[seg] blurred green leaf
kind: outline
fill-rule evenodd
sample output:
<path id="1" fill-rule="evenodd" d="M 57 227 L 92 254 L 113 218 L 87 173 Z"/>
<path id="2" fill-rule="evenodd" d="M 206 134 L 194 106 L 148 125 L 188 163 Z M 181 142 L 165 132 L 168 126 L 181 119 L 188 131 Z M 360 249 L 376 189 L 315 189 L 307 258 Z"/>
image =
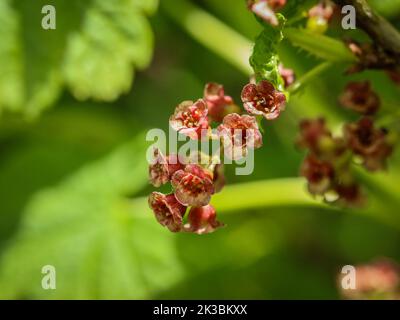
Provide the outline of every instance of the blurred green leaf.
<path id="1" fill-rule="evenodd" d="M 57 0 L 17 1 L 3 0 L 0 5 L 0 33 L 2 40 L 0 47 L 0 110 L 20 111 L 31 116 L 39 114 L 41 110 L 51 105 L 58 98 L 64 85 L 68 86 L 76 97 L 80 99 L 92 98 L 104 101 L 111 101 L 130 89 L 135 69 L 143 69 L 150 63 L 153 46 L 153 37 L 150 25 L 145 15 L 154 12 L 158 1 L 118 0 L 112 2 L 105 0 L 82 1 L 78 0 Z M 56 30 L 44 30 L 41 25 L 41 21 L 44 16 L 41 12 L 42 6 L 52 4 L 56 9 Z"/>
<path id="2" fill-rule="evenodd" d="M 137 139 L 121 147 L 110 155 L 98 162 L 83 168 L 57 187 L 36 194 L 26 207 L 20 231 L 5 252 L 1 260 L 0 295 L 4 298 L 19 298 L 27 296 L 34 298 L 66 299 L 83 298 L 87 299 L 102 298 L 146 298 L 174 284 L 182 274 L 180 264 L 176 257 L 173 235 L 164 229 L 147 216 L 148 211 L 141 201 L 138 205 L 127 198 L 128 194 L 136 193 L 147 184 L 147 162 L 144 155 L 146 146 L 144 137 L 140 135 Z M 54 265 L 57 272 L 57 290 L 43 290 L 41 286 L 41 268 L 46 265 Z"/>

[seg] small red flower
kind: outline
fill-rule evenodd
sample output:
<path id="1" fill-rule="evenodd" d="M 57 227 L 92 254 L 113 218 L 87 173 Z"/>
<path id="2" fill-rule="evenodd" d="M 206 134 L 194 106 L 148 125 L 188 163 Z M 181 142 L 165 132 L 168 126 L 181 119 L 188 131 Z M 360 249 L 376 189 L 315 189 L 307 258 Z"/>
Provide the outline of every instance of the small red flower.
<path id="1" fill-rule="evenodd" d="M 365 117 L 354 123 L 348 124 L 344 126 L 344 136 L 348 146 L 352 149 L 353 152 L 363 158 L 363 165 L 369 170 L 373 171 L 385 168 L 387 158 L 393 153 L 393 145 L 388 142 L 386 129 L 375 128 L 373 121 L 369 117 Z"/>
<path id="2" fill-rule="evenodd" d="M 215 83 L 209 83 L 205 85 L 204 94 L 204 100 L 206 101 L 208 108 L 208 114 L 213 120 L 217 122 L 221 122 L 224 117 L 225 116 L 230 113 L 236 112 L 239 108 L 235 105 L 233 99 L 229 96 L 225 95 L 224 87 L 222 85 Z"/>
<path id="3" fill-rule="evenodd" d="M 387 73 L 389 77 L 396 85 L 400 85 L 400 70 L 398 69 L 396 70 L 388 70 Z"/>
<path id="4" fill-rule="evenodd" d="M 371 299 L 375 298 L 384 299 L 399 299 L 398 287 L 400 283 L 399 268 L 397 264 L 387 259 L 381 259 L 369 264 L 361 265 L 355 267 L 356 274 L 355 281 L 355 288 L 345 290 L 341 285 L 340 289 L 344 297 L 350 299 Z M 341 284 L 344 275 L 341 274 L 339 278 L 339 284 Z"/>
<path id="5" fill-rule="evenodd" d="M 206 102 L 202 99 L 198 99 L 194 104 L 192 101 L 185 101 L 180 104 L 176 107 L 175 112 L 170 118 L 170 124 L 173 129 L 180 133 L 188 136 L 192 139 L 198 139 L 202 137 L 203 130 L 207 130 L 209 127 L 207 115 L 208 114 L 208 110 Z"/>
<path id="6" fill-rule="evenodd" d="M 223 139 L 224 146 L 226 155 L 231 155 L 231 159 L 235 160 L 239 160 L 247 155 L 247 149 L 250 148 L 256 149 L 262 146 L 262 136 L 259 130 L 255 117 L 233 113 L 228 115 L 223 119 L 223 123 L 217 128 L 219 137 Z"/>
<path id="7" fill-rule="evenodd" d="M 263 80 L 256 85 L 251 83 L 245 86 L 242 91 L 241 97 L 244 104 L 244 108 L 252 115 L 263 115 L 267 120 L 271 120 L 275 119 L 279 116 L 281 111 L 284 110 L 286 99 L 285 95 L 281 92 L 275 89 L 273 85 L 269 81 Z"/>
<path id="8" fill-rule="evenodd" d="M 380 100 L 378 95 L 372 90 L 371 85 L 369 81 L 363 82 L 352 82 L 347 85 L 343 93 L 339 99 L 340 103 L 346 108 L 350 109 L 364 115 L 372 115 L 376 113 L 380 106 Z"/>
<path id="9" fill-rule="evenodd" d="M 220 227 L 224 226 L 224 224 L 216 220 L 216 212 L 213 206 L 208 205 L 201 207 L 194 207 L 190 209 L 188 216 L 188 224 L 185 225 L 184 228 L 185 231 L 200 234 L 204 234 L 213 232 Z"/>
<path id="10" fill-rule="evenodd" d="M 334 188 L 334 190 L 336 193 L 338 197 L 336 201 L 335 202 L 340 205 L 341 204 L 345 206 L 350 206 L 359 207 L 363 205 L 365 201 L 365 198 L 361 190 L 360 186 L 356 183 L 353 182 L 348 184 L 342 183 L 337 183 Z"/>
<path id="11" fill-rule="evenodd" d="M 208 204 L 211 198 L 211 195 L 214 194 L 214 188 L 212 178 L 212 174 L 200 166 L 195 164 L 189 164 L 182 170 L 177 171 L 172 177 L 171 183 L 174 189 L 175 196 L 180 203 L 184 205 L 197 206 L 204 206 Z"/>
<path id="12" fill-rule="evenodd" d="M 166 157 L 161 152 L 158 148 L 154 148 L 153 160 L 149 167 L 149 180 L 152 185 L 156 187 L 159 187 L 164 184 L 170 181 L 173 174 L 177 171 L 184 168 L 185 164 L 183 157 L 173 154 Z"/>
<path id="13" fill-rule="evenodd" d="M 165 195 L 161 193 L 157 192 L 153 192 L 149 197 L 148 202 L 150 207 L 153 211 L 158 222 L 162 225 L 166 227 L 173 232 L 178 232 L 182 230 L 183 224 L 182 219 L 187 207 L 178 202 L 174 195 L 174 194 Z"/>
<path id="14" fill-rule="evenodd" d="M 279 67 L 279 72 L 284 81 L 285 85 L 285 88 L 289 87 L 290 85 L 294 83 L 296 78 L 295 75 L 294 71 L 292 69 L 286 68 L 282 65 L 284 64 L 280 64 Z"/>
<path id="15" fill-rule="evenodd" d="M 308 155 L 304 161 L 301 168 L 301 175 L 307 179 L 309 192 L 314 195 L 322 195 L 332 188 L 333 181 L 335 172 L 332 164 L 326 161 L 320 161 L 317 157 L 313 155 Z"/>
<path id="16" fill-rule="evenodd" d="M 256 15 L 262 19 L 266 22 L 276 27 L 279 23 L 277 18 L 274 12 L 280 9 L 286 4 L 286 0 L 248 0 L 248 8 Z"/>

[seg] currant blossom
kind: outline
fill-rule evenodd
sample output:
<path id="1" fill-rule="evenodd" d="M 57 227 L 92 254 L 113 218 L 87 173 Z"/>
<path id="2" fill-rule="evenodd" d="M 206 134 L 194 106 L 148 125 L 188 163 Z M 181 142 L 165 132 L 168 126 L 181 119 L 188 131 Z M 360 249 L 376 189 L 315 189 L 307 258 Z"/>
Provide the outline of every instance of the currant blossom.
<path id="1" fill-rule="evenodd" d="M 304 161 L 301 168 L 301 175 L 307 179 L 308 183 L 308 189 L 311 194 L 316 195 L 322 195 L 331 189 L 335 173 L 332 165 L 330 162 L 324 161 L 319 160 L 315 155 L 308 155 Z"/>
<path id="2" fill-rule="evenodd" d="M 178 202 L 174 195 L 174 194 L 165 195 L 161 193 L 157 192 L 153 192 L 149 197 L 148 202 L 150 207 L 153 211 L 158 222 L 162 225 L 166 227 L 172 232 L 177 232 L 181 231 L 183 226 L 183 221 L 182 219 L 187 207 Z"/>
<path id="3" fill-rule="evenodd" d="M 353 290 L 344 290 L 341 285 L 339 287 L 343 296 L 348 299 L 355 299 L 359 300 L 370 299 L 399 299 L 399 289 L 400 279 L 398 266 L 393 262 L 387 259 L 380 259 L 369 264 L 359 265 L 355 267 L 356 272 L 355 287 Z M 344 275 L 340 275 L 338 283 L 340 284 Z"/>
<path id="4" fill-rule="evenodd" d="M 221 122 L 224 117 L 229 113 L 238 112 L 239 110 L 238 106 L 236 106 L 232 98 L 232 97 L 225 95 L 224 87 L 222 85 L 215 83 L 207 83 L 204 89 L 204 100 L 206 101 L 208 108 L 208 114 L 211 119 L 217 122 Z"/>
<path id="5" fill-rule="evenodd" d="M 266 22 L 274 26 L 278 26 L 279 22 L 275 14 L 276 11 L 280 9 L 286 4 L 286 0 L 248 0 L 248 8 L 256 15 L 262 19 Z"/>
<path id="6" fill-rule="evenodd" d="M 217 129 L 219 137 L 222 138 L 225 151 L 225 155 L 229 155 L 232 160 L 238 160 L 246 156 L 249 148 L 256 149 L 262 147 L 262 136 L 259 130 L 255 117 L 233 113 L 228 115 L 224 118 L 222 124 Z"/>
<path id="7" fill-rule="evenodd" d="M 378 95 L 372 90 L 371 85 L 369 81 L 363 82 L 350 82 L 346 87 L 343 93 L 339 99 L 340 102 L 344 107 L 357 112 L 364 115 L 372 115 L 376 113 L 380 106 L 380 100 Z"/>
<path id="8" fill-rule="evenodd" d="M 149 180 L 152 185 L 156 187 L 159 187 L 164 184 L 170 181 L 173 174 L 177 171 L 184 168 L 185 164 L 185 160 L 180 156 L 173 154 L 166 157 L 162 153 L 158 148 L 154 148 L 153 158 L 152 162 L 149 166 Z"/>
<path id="9" fill-rule="evenodd" d="M 364 167 L 371 171 L 383 169 L 386 167 L 386 161 L 393 151 L 393 146 L 387 137 L 387 130 L 380 128 L 376 128 L 371 118 L 365 117 L 356 122 L 348 124 L 344 126 L 344 136 L 348 146 L 354 153 L 362 158 Z"/>
<path id="10" fill-rule="evenodd" d="M 185 101 L 178 105 L 175 110 L 174 114 L 171 116 L 169 121 L 172 128 L 180 133 L 188 136 L 192 139 L 201 139 L 203 131 L 209 129 L 208 117 L 207 119 L 208 110 L 206 102 L 202 99 L 198 99 L 194 104 L 193 101 Z"/>
<path id="11" fill-rule="evenodd" d="M 284 81 L 285 87 L 286 88 L 288 87 L 295 82 L 295 78 L 296 79 L 294 71 L 292 69 L 286 68 L 282 65 L 284 64 L 279 64 L 279 72 Z"/>
<path id="12" fill-rule="evenodd" d="M 178 170 L 172 177 L 171 183 L 174 189 L 175 196 L 180 203 L 184 205 L 195 206 L 204 206 L 208 204 L 211 198 L 211 195 L 214 194 L 214 188 L 212 178 L 212 173 L 200 166 L 195 164 L 188 164 L 184 170 Z"/>
<path id="13" fill-rule="evenodd" d="M 212 233 L 217 229 L 224 226 L 224 224 L 216 220 L 216 212 L 214 207 L 210 205 L 208 205 L 201 207 L 192 207 L 189 212 L 188 217 L 188 223 L 184 227 L 184 231 L 200 234 Z"/>

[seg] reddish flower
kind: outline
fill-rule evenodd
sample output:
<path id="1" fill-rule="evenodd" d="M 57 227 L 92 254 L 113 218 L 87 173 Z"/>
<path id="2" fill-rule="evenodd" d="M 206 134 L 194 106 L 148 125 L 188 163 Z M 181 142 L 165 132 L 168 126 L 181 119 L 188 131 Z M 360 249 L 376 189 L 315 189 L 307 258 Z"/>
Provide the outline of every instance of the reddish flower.
<path id="1" fill-rule="evenodd" d="M 361 114 L 367 115 L 371 115 L 376 113 L 380 106 L 380 100 L 378 95 L 372 90 L 371 85 L 369 81 L 363 82 L 352 82 L 347 85 L 343 93 L 339 99 L 340 103 L 345 107 Z"/>
<path id="2" fill-rule="evenodd" d="M 168 155 L 170 156 L 165 157 L 158 148 L 154 148 L 153 162 L 149 166 L 149 180 L 152 185 L 156 187 L 159 187 L 164 184 L 170 181 L 173 174 L 177 171 L 184 168 L 185 164 L 183 157 L 174 154 Z"/>
<path id="3" fill-rule="evenodd" d="M 209 205 L 201 207 L 192 207 L 188 215 L 188 224 L 185 225 L 184 228 L 185 231 L 200 234 L 204 234 L 213 232 L 220 227 L 224 226 L 224 224 L 216 220 L 216 212 L 213 206 Z"/>
<path id="4" fill-rule="evenodd" d="M 344 289 L 341 285 L 340 287 L 343 297 L 350 299 L 393 299 L 398 298 L 398 287 L 400 283 L 399 271 L 398 266 L 389 260 L 383 259 L 369 264 L 361 265 L 355 267 L 356 274 L 355 281 L 355 288 Z M 343 274 L 339 278 L 339 283 L 341 284 Z"/>
<path id="5" fill-rule="evenodd" d="M 198 139 L 202 136 L 203 130 L 207 130 L 209 127 L 207 115 L 208 111 L 207 105 L 205 101 L 200 99 L 194 103 L 191 101 L 185 101 L 180 104 L 176 107 L 175 112 L 170 118 L 170 124 L 173 129 L 183 134 L 188 136 L 192 139 Z"/>
<path id="6" fill-rule="evenodd" d="M 215 83 L 209 83 L 205 85 L 204 94 L 204 100 L 206 101 L 208 108 L 208 114 L 213 120 L 217 122 L 221 122 L 224 117 L 225 116 L 230 113 L 236 112 L 239 108 L 235 105 L 233 99 L 229 96 L 225 95 L 224 87 L 222 85 Z"/>
<path id="7" fill-rule="evenodd" d="M 310 150 L 315 153 L 319 153 L 321 141 L 328 139 L 332 139 L 332 134 L 330 130 L 326 126 L 326 121 L 322 117 L 317 119 L 305 119 L 300 122 L 300 133 L 297 139 L 297 145 L 302 148 L 306 148 Z"/>
<path id="8" fill-rule="evenodd" d="M 231 155 L 231 159 L 238 160 L 247 155 L 247 149 L 250 148 L 256 149 L 262 146 L 262 136 L 259 130 L 255 117 L 233 113 L 228 115 L 223 119 L 223 123 L 217 128 L 219 137 L 223 139 L 224 146 L 226 155 Z"/>
<path id="9" fill-rule="evenodd" d="M 197 206 L 204 206 L 208 204 L 211 198 L 211 195 L 214 194 L 214 188 L 212 178 L 212 174 L 200 166 L 195 164 L 189 164 L 182 170 L 177 171 L 172 177 L 172 185 L 174 189 L 177 200 L 184 205 Z"/>
<path id="10" fill-rule="evenodd" d="M 183 225 L 182 218 L 186 211 L 186 207 L 177 201 L 177 200 L 173 194 L 165 195 L 161 193 L 157 192 L 153 192 L 149 197 L 148 202 L 150 207 L 153 211 L 158 222 L 162 225 L 166 227 L 173 232 L 178 232 L 182 230 Z"/>
<path id="11" fill-rule="evenodd" d="M 386 130 L 379 128 L 375 128 L 372 119 L 365 117 L 354 123 L 348 124 L 344 126 L 344 136 L 348 146 L 351 148 L 354 153 L 362 157 L 364 166 L 369 170 L 373 171 L 385 168 L 387 159 L 391 154 L 393 150 L 393 145 L 388 142 Z"/>
<path id="12" fill-rule="evenodd" d="M 224 165 L 222 164 L 216 164 L 213 173 L 213 181 L 215 192 L 216 193 L 220 192 L 223 188 L 225 186 L 226 178 L 225 180 L 224 169 Z"/>
<path id="13" fill-rule="evenodd" d="M 339 204 L 341 204 L 345 206 L 361 206 L 365 203 L 365 199 L 361 191 L 361 189 L 359 185 L 355 183 L 345 184 L 337 183 L 334 188 L 334 190 L 336 193 L 338 198 L 335 202 Z"/>
<path id="14" fill-rule="evenodd" d="M 262 80 L 257 85 L 249 83 L 245 86 L 242 91 L 241 97 L 244 104 L 244 108 L 252 115 L 263 115 L 267 120 L 271 120 L 275 119 L 279 116 L 281 111 L 284 110 L 286 99 L 285 95 L 281 92 L 277 91 L 271 83 L 265 80 Z"/>
<path id="15" fill-rule="evenodd" d="M 319 160 L 318 158 L 313 155 L 308 155 L 304 161 L 301 168 L 301 175 L 307 179 L 309 192 L 314 195 L 322 195 L 326 192 L 331 189 L 333 181 L 334 175 L 334 169 L 331 163 L 324 161 Z"/>
<path id="16" fill-rule="evenodd" d="M 277 18 L 274 12 L 280 9 L 286 4 L 286 0 L 248 0 L 248 8 L 255 14 L 266 22 L 276 27 L 279 23 Z"/>
<path id="17" fill-rule="evenodd" d="M 282 63 L 279 66 L 279 72 L 284 81 L 286 89 L 288 87 L 295 82 L 295 75 L 293 70 L 288 68 L 285 68 Z"/>

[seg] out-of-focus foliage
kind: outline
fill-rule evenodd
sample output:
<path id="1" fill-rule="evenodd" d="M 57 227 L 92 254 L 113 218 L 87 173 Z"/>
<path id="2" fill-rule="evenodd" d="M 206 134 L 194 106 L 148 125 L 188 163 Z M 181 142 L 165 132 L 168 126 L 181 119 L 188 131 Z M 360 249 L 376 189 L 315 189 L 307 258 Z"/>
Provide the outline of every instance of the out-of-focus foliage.
<path id="1" fill-rule="evenodd" d="M 82 0 L 25 1 L 1 0 L 0 5 L 0 36 L 2 40 L 0 44 L 0 110 L 20 111 L 30 115 L 36 115 L 56 101 L 63 87 L 67 86 L 78 99 L 94 98 L 105 101 L 115 100 L 120 94 L 129 90 L 131 86 L 135 68 L 142 69 L 149 64 L 153 47 L 153 37 L 150 25 L 145 16 L 154 12 L 158 1 L 124 0 L 111 1 L 103 0 L 81 1 Z M 56 30 L 45 30 L 41 26 L 43 16 L 41 7 L 51 4 L 56 8 Z"/>
<path id="2" fill-rule="evenodd" d="M 138 192 L 147 182 L 146 158 L 134 156 L 145 153 L 145 138 L 141 135 L 132 141 L 121 147 L 102 160 L 83 168 L 55 188 L 43 191 L 35 195 L 25 209 L 24 216 L 19 233 L 3 257 L 0 284 L 1 289 L 0 296 L 8 298 L 32 297 L 39 298 L 81 298 L 85 299 L 106 298 L 145 298 L 176 283 L 181 276 L 181 268 L 171 235 L 165 232 L 147 216 L 143 216 L 143 206 L 135 207 L 135 201 L 127 198 L 128 194 Z M 47 264 L 56 266 L 58 289 L 54 291 L 46 291 L 37 285 L 41 280 L 42 274 L 37 271 Z"/>

